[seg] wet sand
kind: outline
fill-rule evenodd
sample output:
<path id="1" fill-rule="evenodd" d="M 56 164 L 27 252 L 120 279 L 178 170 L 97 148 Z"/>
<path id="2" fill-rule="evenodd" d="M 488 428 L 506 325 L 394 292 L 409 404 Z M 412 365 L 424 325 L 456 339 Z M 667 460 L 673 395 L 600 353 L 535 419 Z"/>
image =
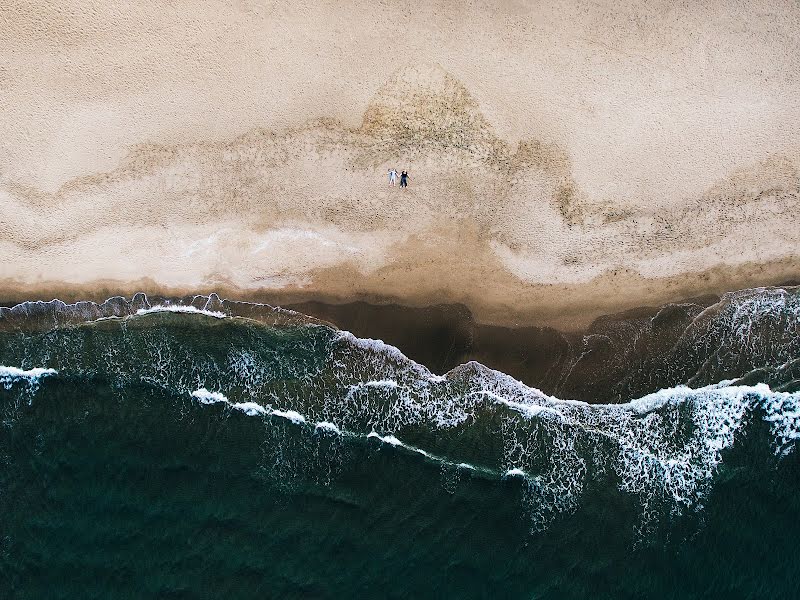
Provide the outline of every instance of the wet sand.
<path id="1" fill-rule="evenodd" d="M 378 338 L 399 348 L 408 356 L 440 375 L 471 360 L 512 376 L 528 385 L 557 396 L 594 402 L 619 401 L 614 389 L 635 363 L 665 353 L 696 315 L 719 300 L 719 296 L 707 295 L 667 307 L 643 307 L 599 318 L 583 331 L 563 332 L 551 327 L 524 327 L 514 328 L 479 324 L 464 305 L 443 305 L 415 308 L 392 305 L 377 306 L 360 302 L 337 305 L 309 302 L 285 307 L 328 321 L 361 337 Z M 656 314 L 661 314 L 662 332 L 651 341 L 650 347 L 633 350 L 638 338 Z M 656 390 L 643 388 L 644 393 Z"/>
<path id="2" fill-rule="evenodd" d="M 99 302 L 116 295 L 131 296 L 138 292 L 169 297 L 216 293 L 224 298 L 284 306 L 309 306 L 312 315 L 314 306 L 328 306 L 330 311 L 341 305 L 363 306 L 367 312 L 389 306 L 401 307 L 422 318 L 432 306 L 460 306 L 476 324 L 514 329 L 527 327 L 552 328 L 565 332 L 581 332 L 598 318 L 647 306 L 656 307 L 706 295 L 717 296 L 729 291 L 767 285 L 792 285 L 800 281 L 800 262 L 792 257 L 772 263 L 747 263 L 738 267 L 722 267 L 664 278 L 649 278 L 623 270 L 613 271 L 588 282 L 570 285 L 525 284 L 501 271 L 486 269 L 474 263 L 462 263 L 462 271 L 453 262 L 420 260 L 420 265 L 390 264 L 369 278 L 348 267 L 329 268 L 315 283 L 305 286 L 287 285 L 280 289 L 261 288 L 249 289 L 222 283 L 201 282 L 196 286 L 168 286 L 148 278 L 130 281 L 106 280 L 81 283 L 50 281 L 22 283 L 13 278 L 0 279 L 0 299 L 4 306 L 30 300 L 49 300 L 56 298 L 69 302 L 88 300 Z M 358 329 L 367 337 L 381 336 Z M 346 322 L 359 322 L 353 315 Z M 456 263 L 460 257 L 456 254 L 451 257 Z"/>

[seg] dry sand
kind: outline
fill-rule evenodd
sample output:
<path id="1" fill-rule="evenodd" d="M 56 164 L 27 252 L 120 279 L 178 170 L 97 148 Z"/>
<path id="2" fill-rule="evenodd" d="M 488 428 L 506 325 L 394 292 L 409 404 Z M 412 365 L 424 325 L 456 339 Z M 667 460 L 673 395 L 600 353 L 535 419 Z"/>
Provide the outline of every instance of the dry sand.
<path id="1" fill-rule="evenodd" d="M 135 2 L 113 9 L 104 3 L 11 3 L 0 8 L 0 109 L 0 279 L 3 299 L 96 297 L 139 290 L 172 294 L 218 291 L 229 296 L 282 302 L 363 300 L 416 306 L 462 302 L 482 323 L 580 328 L 600 314 L 747 287 L 800 279 L 800 60 L 800 5 L 794 2 L 705 3 L 560 3 L 557 9 L 526 3 L 392 2 L 238 2 L 233 5 Z M 387 168 L 410 171 L 409 189 L 388 188 Z"/>

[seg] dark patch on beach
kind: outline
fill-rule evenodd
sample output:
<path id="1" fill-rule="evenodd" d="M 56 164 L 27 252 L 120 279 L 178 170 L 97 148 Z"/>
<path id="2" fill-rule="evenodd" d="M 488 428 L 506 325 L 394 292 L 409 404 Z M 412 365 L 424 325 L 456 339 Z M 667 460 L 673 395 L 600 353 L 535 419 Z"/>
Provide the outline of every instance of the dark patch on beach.
<path id="1" fill-rule="evenodd" d="M 773 362 L 769 348 L 748 347 L 745 339 L 737 339 L 736 325 L 725 313 L 735 310 L 736 303 L 746 302 L 749 294 L 795 294 L 796 290 L 746 290 L 722 297 L 709 295 L 659 307 L 643 307 L 599 318 L 582 332 L 563 332 L 547 327 L 512 328 L 478 324 L 464 305 L 440 305 L 422 308 L 405 307 L 396 304 L 376 305 L 359 302 L 335 305 L 309 301 L 287 307 L 328 321 L 361 337 L 378 338 L 401 349 L 406 355 L 440 375 L 472 359 L 511 376 L 526 384 L 558 397 L 595 402 L 623 402 L 672 386 L 689 383 L 696 387 L 713 383 L 721 379 L 747 377 L 766 356 Z M 784 348 L 792 349 L 791 331 L 775 330 L 758 334 Z M 793 378 L 786 373 L 758 372 L 761 378 L 783 386 Z M 737 349 L 720 356 L 719 346 Z"/>

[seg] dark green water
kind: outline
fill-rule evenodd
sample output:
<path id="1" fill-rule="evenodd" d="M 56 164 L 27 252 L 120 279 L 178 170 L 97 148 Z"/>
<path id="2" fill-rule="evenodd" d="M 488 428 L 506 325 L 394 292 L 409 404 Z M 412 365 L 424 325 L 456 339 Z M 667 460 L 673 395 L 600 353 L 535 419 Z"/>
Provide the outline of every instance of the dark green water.
<path id="1" fill-rule="evenodd" d="M 0 598 L 800 598 L 800 463 L 795 445 L 800 419 L 800 394 L 729 382 L 696 390 L 677 387 L 616 407 L 557 401 L 477 364 L 469 364 L 440 379 L 391 349 L 317 326 L 271 326 L 240 318 L 158 312 L 51 328 L 10 328 L 0 334 L 0 490 Z M 756 365 L 772 373 L 788 371 L 779 352 L 780 364 Z M 796 315 L 785 311 L 776 327 L 794 326 Z"/>

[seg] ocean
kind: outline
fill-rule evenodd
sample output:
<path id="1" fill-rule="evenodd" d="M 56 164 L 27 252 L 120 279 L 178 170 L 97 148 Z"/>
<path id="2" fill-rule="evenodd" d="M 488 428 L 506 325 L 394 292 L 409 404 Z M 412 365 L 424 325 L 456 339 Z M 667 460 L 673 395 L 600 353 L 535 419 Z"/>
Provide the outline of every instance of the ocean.
<path id="1" fill-rule="evenodd" d="M 474 361 L 438 376 L 384 342 L 360 338 L 292 311 L 201 296 L 189 299 L 113 298 L 104 303 L 28 302 L 0 311 L 0 598 L 800 598 L 800 459 L 800 288 L 767 288 L 731 293 L 690 319 L 665 348 L 633 361 L 614 385 L 617 403 L 598 403 L 559 398 Z M 648 320 L 649 335 L 658 328 L 663 311 Z"/>

